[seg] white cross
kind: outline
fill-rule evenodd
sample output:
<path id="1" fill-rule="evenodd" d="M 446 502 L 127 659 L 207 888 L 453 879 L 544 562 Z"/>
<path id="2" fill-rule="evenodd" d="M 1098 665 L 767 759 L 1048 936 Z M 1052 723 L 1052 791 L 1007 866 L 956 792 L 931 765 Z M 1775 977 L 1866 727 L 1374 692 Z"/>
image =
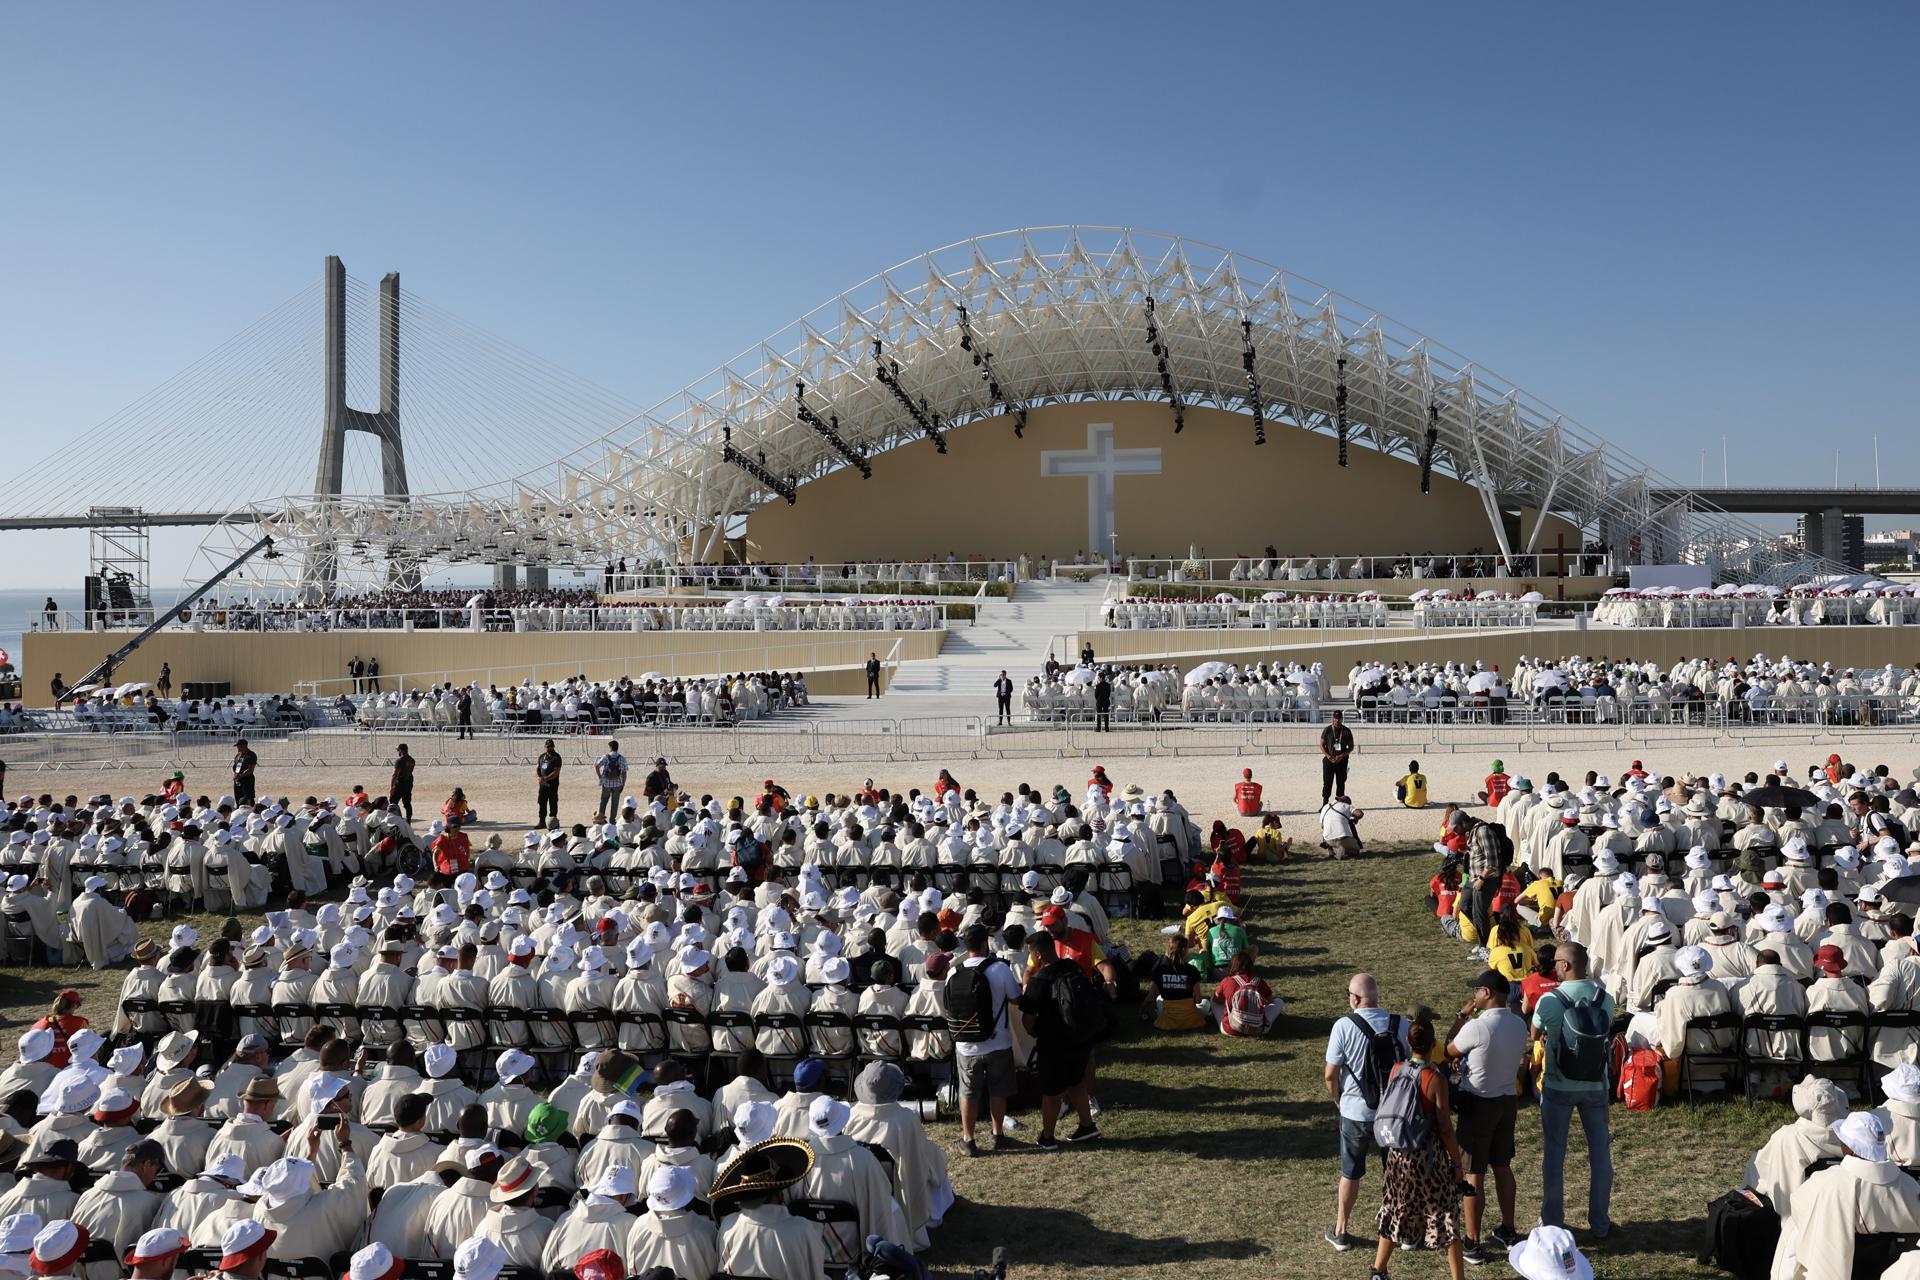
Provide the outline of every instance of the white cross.
<path id="1" fill-rule="evenodd" d="M 1045 477 L 1086 477 L 1088 502 L 1088 556 L 1103 557 L 1110 552 L 1109 542 L 1116 529 L 1116 478 L 1123 475 L 1161 475 L 1161 449 L 1114 449 L 1114 425 L 1107 423 L 1088 424 L 1087 447 L 1084 451 L 1050 450 L 1040 452 L 1041 473 Z"/>

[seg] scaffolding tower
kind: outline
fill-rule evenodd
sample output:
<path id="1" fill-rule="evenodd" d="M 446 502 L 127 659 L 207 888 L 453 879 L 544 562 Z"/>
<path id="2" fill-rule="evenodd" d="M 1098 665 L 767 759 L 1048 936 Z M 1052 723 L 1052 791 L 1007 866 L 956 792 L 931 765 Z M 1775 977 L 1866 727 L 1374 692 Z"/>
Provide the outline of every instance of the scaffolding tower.
<path id="1" fill-rule="evenodd" d="M 113 627 L 142 622 L 151 615 L 150 564 L 150 538 L 141 507 L 96 506 L 89 508 L 89 568 L 84 595 L 88 626 L 102 620 Z"/>

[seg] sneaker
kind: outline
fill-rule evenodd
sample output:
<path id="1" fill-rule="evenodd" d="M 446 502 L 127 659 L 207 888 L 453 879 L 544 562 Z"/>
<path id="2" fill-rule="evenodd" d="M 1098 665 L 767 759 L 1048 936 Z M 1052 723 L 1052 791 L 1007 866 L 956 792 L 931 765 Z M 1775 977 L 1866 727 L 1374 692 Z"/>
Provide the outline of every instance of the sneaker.
<path id="1" fill-rule="evenodd" d="M 1004 1135 L 997 1134 L 989 1136 L 987 1150 L 994 1152 L 1000 1151 L 1012 1145 L 1011 1140 Z"/>
<path id="2" fill-rule="evenodd" d="M 971 1139 L 967 1139 L 963 1141 L 963 1151 L 965 1155 L 970 1158 L 977 1158 L 982 1154 L 980 1149 L 975 1140 Z"/>
<path id="3" fill-rule="evenodd" d="M 1332 1248 L 1340 1252 L 1352 1251 L 1358 1244 L 1353 1237 L 1330 1226 L 1326 1231 L 1323 1237 Z"/>
<path id="4" fill-rule="evenodd" d="M 1388 1273 L 1379 1269 L 1375 1269 L 1370 1272 L 1369 1280 L 1390 1280 Z"/>
<path id="5" fill-rule="evenodd" d="M 1076 1143 L 1096 1139 L 1101 1135 L 1097 1125 L 1087 1124 L 1078 1126 L 1068 1137 L 1066 1141 Z"/>
<path id="6" fill-rule="evenodd" d="M 1483 946 L 1475 946 L 1468 954 L 1470 960 L 1485 962 L 1490 958 L 1487 948 Z"/>
<path id="7" fill-rule="evenodd" d="M 1050 1135 L 1044 1135 L 1036 1139 L 1035 1146 L 1039 1149 L 1045 1151 L 1058 1151 L 1063 1149 L 1064 1145 L 1058 1138 Z"/>
<path id="8" fill-rule="evenodd" d="M 1510 1249 L 1518 1244 L 1523 1238 L 1514 1227 L 1504 1225 L 1494 1229 L 1489 1235 L 1489 1241 L 1503 1248 Z"/>
<path id="9" fill-rule="evenodd" d="M 1492 1261 L 1492 1257 L 1479 1241 L 1467 1240 L 1463 1252 L 1463 1259 L 1468 1265 L 1477 1266 L 1485 1265 Z"/>

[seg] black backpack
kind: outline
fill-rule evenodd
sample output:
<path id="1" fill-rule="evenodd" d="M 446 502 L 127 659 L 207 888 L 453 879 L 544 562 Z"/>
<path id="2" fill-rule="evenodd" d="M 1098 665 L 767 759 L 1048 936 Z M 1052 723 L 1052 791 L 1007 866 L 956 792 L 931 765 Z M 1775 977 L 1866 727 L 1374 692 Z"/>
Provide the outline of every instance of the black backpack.
<path id="1" fill-rule="evenodd" d="M 981 1042 L 994 1038 L 1003 1011 L 994 1007 L 992 988 L 986 972 L 990 965 L 1004 963 L 997 957 L 989 956 L 978 965 L 958 964 L 948 976 L 945 986 L 948 1027 L 955 1042 Z"/>
<path id="2" fill-rule="evenodd" d="M 1110 1028 L 1107 1009 L 1098 991 L 1077 965 L 1069 961 L 1055 965 L 1050 976 L 1051 992 L 1063 1030 L 1070 1041 L 1076 1044 L 1090 1044 L 1102 1038 Z"/>
<path id="3" fill-rule="evenodd" d="M 1716 1265 L 1739 1280 L 1767 1280 L 1781 1231 L 1779 1217 L 1765 1196 L 1749 1189 L 1735 1189 L 1707 1204 L 1706 1232 L 1698 1262 L 1703 1265 Z"/>
<path id="4" fill-rule="evenodd" d="M 1394 1066 L 1405 1058 L 1400 1041 L 1400 1017 L 1389 1014 L 1386 1028 L 1378 1033 L 1358 1011 L 1347 1016 L 1364 1037 L 1365 1053 L 1360 1072 L 1354 1074 L 1356 1083 L 1367 1106 L 1371 1109 L 1378 1108 Z"/>

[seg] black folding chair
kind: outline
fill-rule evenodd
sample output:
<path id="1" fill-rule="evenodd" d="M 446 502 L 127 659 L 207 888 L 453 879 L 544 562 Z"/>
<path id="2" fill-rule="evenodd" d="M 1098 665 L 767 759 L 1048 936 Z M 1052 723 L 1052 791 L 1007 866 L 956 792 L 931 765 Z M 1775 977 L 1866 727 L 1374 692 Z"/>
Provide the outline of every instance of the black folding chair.
<path id="1" fill-rule="evenodd" d="M 1870 1075 L 1868 1013 L 1862 1010 L 1827 1010 L 1808 1013 L 1806 1020 L 1807 1069 L 1840 1083 L 1850 1079 L 1860 1097 L 1866 1097 Z M 1815 1031 L 1835 1032 L 1848 1051 L 1841 1058 L 1814 1059 L 1812 1055 Z"/>
<path id="2" fill-rule="evenodd" d="M 1744 1016 L 1741 1023 L 1740 1068 L 1745 1081 L 1744 1088 L 1746 1100 L 1754 1101 L 1758 1072 L 1764 1069 L 1785 1072 L 1790 1087 L 1807 1074 L 1806 1053 L 1806 1019 L 1804 1015 L 1753 1013 Z M 1791 1053 L 1776 1052 L 1770 1047 L 1772 1037 L 1793 1036 Z"/>
<path id="3" fill-rule="evenodd" d="M 788 1213 L 819 1224 L 826 1255 L 826 1272 L 844 1277 L 858 1264 L 865 1252 L 857 1207 L 850 1202 L 821 1199 L 787 1200 Z"/>
<path id="4" fill-rule="evenodd" d="M 1697 1091 L 1694 1082 L 1696 1070 L 1717 1070 L 1727 1072 L 1729 1090 L 1740 1066 L 1739 1039 L 1742 1019 L 1738 1011 L 1729 1010 L 1714 1014 L 1697 1016 L 1687 1021 L 1683 1031 L 1684 1050 L 1680 1061 L 1680 1088 L 1687 1102 L 1694 1102 Z M 1696 1032 L 1713 1037 L 1712 1043 L 1724 1046 L 1717 1051 L 1702 1053 L 1693 1049 Z"/>

